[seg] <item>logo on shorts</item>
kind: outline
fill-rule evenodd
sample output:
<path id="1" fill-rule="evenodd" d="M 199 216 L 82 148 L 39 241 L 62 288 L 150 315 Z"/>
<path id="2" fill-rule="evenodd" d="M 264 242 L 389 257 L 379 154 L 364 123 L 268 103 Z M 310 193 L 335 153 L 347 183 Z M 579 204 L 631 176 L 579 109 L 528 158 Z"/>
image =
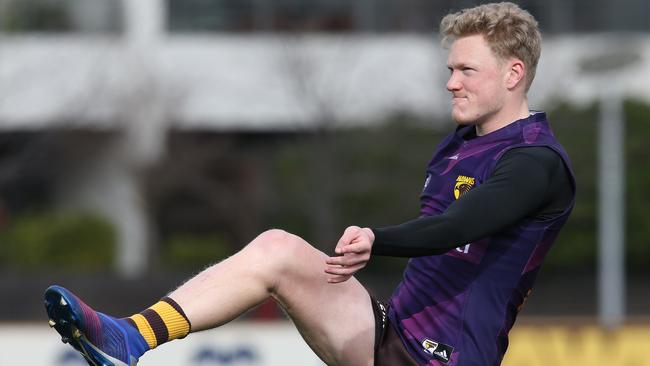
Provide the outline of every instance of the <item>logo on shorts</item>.
<path id="1" fill-rule="evenodd" d="M 423 189 L 426 189 L 428 186 L 430 182 L 432 177 L 431 174 L 428 174 L 425 181 Z"/>
<path id="2" fill-rule="evenodd" d="M 467 177 L 460 174 L 457 178 L 454 188 L 454 195 L 456 199 L 458 199 L 469 191 L 475 184 L 475 178 L 471 177 Z"/>
<path id="3" fill-rule="evenodd" d="M 425 339 L 421 342 L 424 351 L 435 359 L 442 362 L 446 364 L 450 361 L 452 352 L 453 352 L 454 348 L 448 345 L 433 341 L 429 339 Z"/>

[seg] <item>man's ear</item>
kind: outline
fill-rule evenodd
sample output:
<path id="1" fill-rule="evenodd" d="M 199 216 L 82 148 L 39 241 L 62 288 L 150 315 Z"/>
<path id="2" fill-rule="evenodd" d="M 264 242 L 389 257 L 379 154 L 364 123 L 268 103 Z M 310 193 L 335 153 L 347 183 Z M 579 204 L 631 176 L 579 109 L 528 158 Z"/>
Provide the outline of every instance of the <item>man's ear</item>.
<path id="1" fill-rule="evenodd" d="M 511 59 L 508 63 L 508 67 L 505 81 L 507 89 L 513 89 L 521 83 L 525 83 L 526 68 L 522 60 L 516 59 Z"/>

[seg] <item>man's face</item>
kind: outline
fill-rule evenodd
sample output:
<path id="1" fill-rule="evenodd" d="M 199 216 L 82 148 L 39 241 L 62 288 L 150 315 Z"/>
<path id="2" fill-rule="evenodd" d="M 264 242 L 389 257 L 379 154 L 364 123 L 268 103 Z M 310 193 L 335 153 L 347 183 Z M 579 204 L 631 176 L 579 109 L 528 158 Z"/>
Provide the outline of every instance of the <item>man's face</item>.
<path id="1" fill-rule="evenodd" d="M 446 87 L 452 94 L 452 117 L 456 123 L 463 125 L 473 124 L 480 125 L 484 123 L 500 111 L 503 106 L 507 90 L 505 83 L 505 67 L 494 55 L 482 35 L 473 35 L 456 39 L 452 44 L 449 52 L 447 64 L 450 74 Z"/>

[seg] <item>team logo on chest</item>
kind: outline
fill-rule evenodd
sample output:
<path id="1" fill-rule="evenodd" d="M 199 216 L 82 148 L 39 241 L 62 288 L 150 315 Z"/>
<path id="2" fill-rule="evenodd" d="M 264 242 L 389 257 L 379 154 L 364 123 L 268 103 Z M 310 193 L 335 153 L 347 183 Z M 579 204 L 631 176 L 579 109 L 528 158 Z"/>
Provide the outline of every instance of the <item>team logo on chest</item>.
<path id="1" fill-rule="evenodd" d="M 456 180 L 454 188 L 454 195 L 456 199 L 458 199 L 469 191 L 475 184 L 475 177 L 470 177 L 459 175 Z"/>

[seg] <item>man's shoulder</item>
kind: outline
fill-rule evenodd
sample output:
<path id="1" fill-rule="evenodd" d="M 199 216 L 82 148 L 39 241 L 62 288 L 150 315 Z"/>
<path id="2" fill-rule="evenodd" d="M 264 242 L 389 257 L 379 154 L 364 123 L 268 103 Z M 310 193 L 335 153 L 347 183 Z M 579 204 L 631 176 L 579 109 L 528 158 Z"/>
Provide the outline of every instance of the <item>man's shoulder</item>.
<path id="1" fill-rule="evenodd" d="M 517 146 L 512 148 L 503 155 L 504 159 L 505 157 L 514 158 L 521 157 L 532 158 L 539 161 L 550 162 L 556 162 L 561 160 L 561 155 L 549 146 Z"/>

